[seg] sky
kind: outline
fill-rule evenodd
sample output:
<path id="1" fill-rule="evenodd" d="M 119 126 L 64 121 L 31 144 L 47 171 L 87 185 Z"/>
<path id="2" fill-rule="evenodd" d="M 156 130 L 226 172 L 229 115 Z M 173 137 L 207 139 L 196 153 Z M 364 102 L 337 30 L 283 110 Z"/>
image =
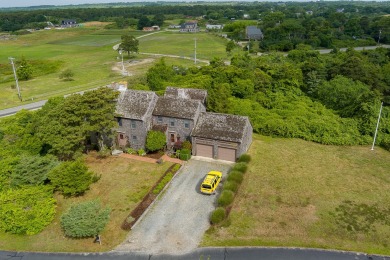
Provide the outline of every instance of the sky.
<path id="1" fill-rule="evenodd" d="M 133 1 L 119 0 L 0 0 L 0 8 L 7 7 L 25 7 L 29 6 L 48 5 L 70 5 L 75 4 L 73 5 L 81 4 L 104 3 L 125 2 L 141 2 L 141 0 L 137 1 L 131 0 Z"/>

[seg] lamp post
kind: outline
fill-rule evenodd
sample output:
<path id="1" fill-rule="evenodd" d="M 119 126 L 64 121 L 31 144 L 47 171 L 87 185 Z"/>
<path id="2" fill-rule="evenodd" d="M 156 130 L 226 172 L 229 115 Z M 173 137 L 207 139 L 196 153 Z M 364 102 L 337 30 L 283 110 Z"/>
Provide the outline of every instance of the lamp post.
<path id="1" fill-rule="evenodd" d="M 22 97 L 20 92 L 19 83 L 18 85 L 18 80 L 17 76 L 14 62 L 14 58 L 13 57 L 9 57 L 10 62 L 13 68 L 14 78 L 15 78 L 16 86 L 18 93 L 18 97 L 20 101 L 22 101 Z"/>

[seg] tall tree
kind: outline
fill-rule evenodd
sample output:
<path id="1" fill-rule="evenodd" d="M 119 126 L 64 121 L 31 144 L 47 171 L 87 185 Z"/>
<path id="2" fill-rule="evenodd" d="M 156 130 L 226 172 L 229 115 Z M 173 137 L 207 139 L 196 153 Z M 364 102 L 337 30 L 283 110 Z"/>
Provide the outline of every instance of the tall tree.
<path id="1" fill-rule="evenodd" d="M 121 36 L 122 41 L 120 45 L 119 44 L 119 49 L 120 49 L 128 53 L 129 56 L 130 54 L 130 52 L 138 53 L 138 50 L 139 42 L 134 36 L 130 35 L 122 35 L 122 38 Z"/>
<path id="2" fill-rule="evenodd" d="M 148 17 L 144 15 L 142 16 L 141 16 L 138 22 L 137 27 L 138 30 L 142 30 L 145 27 L 147 27 L 151 25 L 151 23 Z"/>

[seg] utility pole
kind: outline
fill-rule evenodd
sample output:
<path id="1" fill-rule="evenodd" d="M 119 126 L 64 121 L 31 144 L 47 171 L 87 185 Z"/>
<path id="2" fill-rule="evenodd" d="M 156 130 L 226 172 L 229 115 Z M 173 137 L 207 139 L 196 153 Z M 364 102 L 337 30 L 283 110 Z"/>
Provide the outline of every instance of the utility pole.
<path id="1" fill-rule="evenodd" d="M 194 62 L 196 65 L 197 61 L 197 56 L 195 55 L 197 55 L 196 51 L 197 45 L 196 39 L 197 40 L 195 37 L 195 41 L 194 56 Z"/>
<path id="2" fill-rule="evenodd" d="M 383 101 L 381 104 L 380 111 L 378 117 L 376 128 L 374 136 L 374 138 L 371 150 L 374 150 L 374 147 L 376 139 L 379 126 L 380 119 L 381 117 L 381 113 L 383 105 Z"/>
<path id="3" fill-rule="evenodd" d="M 13 57 L 9 57 L 9 59 L 12 65 L 13 69 L 14 76 L 16 84 L 16 86 L 18 93 L 18 97 L 20 101 L 22 101 L 22 97 L 20 92 L 19 83 L 18 85 L 18 80 L 17 76 L 14 62 L 14 58 Z"/>
<path id="4" fill-rule="evenodd" d="M 121 56 L 121 61 L 122 69 L 122 73 L 123 75 L 125 71 L 123 59 L 123 50 L 121 49 L 120 48 L 119 53 Z"/>
<path id="5" fill-rule="evenodd" d="M 378 40 L 378 44 L 380 44 L 381 31 L 382 31 L 380 28 L 379 33 Z"/>

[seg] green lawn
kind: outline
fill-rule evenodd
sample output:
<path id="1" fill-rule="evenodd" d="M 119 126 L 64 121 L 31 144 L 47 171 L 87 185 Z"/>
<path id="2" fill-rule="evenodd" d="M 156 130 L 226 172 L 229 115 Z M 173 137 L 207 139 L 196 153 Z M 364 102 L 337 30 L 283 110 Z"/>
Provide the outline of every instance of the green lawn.
<path id="1" fill-rule="evenodd" d="M 282 246 L 327 248 L 358 251 L 390 255 L 390 224 L 386 210 L 390 210 L 390 153 L 377 147 L 373 152 L 368 146 L 354 147 L 326 146 L 297 139 L 285 139 L 266 137 L 255 135 L 249 153 L 253 157 L 233 205 L 229 219 L 222 226 L 210 228 L 203 239 L 202 246 Z M 356 229 L 348 231 L 343 225 L 349 219 Z M 335 214 L 345 213 L 344 217 L 336 221 Z M 358 207 L 348 207 L 347 200 L 354 202 Z M 340 205 L 344 205 L 344 210 L 335 211 Z M 365 225 L 369 226 L 368 230 L 364 230 Z"/>
<path id="2" fill-rule="evenodd" d="M 62 30 L 41 30 L 28 35 L 18 36 L 14 40 L 0 41 L 0 109 L 11 107 L 49 98 L 58 95 L 62 95 L 106 85 L 116 81 L 121 81 L 131 79 L 122 75 L 117 71 L 112 71 L 113 66 L 118 62 L 118 55 L 111 47 L 119 42 L 122 34 L 131 34 L 137 37 L 146 34 L 147 32 L 123 30 L 108 30 L 101 27 L 84 27 Z M 225 40 L 210 34 L 201 33 L 197 34 L 183 34 L 167 32 L 163 32 L 140 38 L 140 52 L 145 52 L 194 57 L 194 37 L 197 36 L 197 53 L 198 59 L 211 59 L 215 56 L 220 57 L 225 57 Z M 39 61 L 60 65 L 56 71 L 44 75 L 40 75 L 28 81 L 19 81 L 23 102 L 18 101 L 16 89 L 11 87 L 14 83 L 12 68 L 8 60 L 9 56 L 19 59 L 23 56 L 28 60 Z M 60 72 L 66 69 L 71 69 L 74 73 L 74 81 L 64 81 L 59 79 Z M 140 67 L 132 66 L 132 75 L 139 75 L 147 70 L 153 63 L 139 65 Z M 180 59 L 166 58 L 173 64 L 178 65 L 191 66 L 193 62 Z M 145 56 L 140 55 L 135 58 L 140 58 Z"/>
<path id="3" fill-rule="evenodd" d="M 139 39 L 140 43 L 140 52 L 168 54 L 189 57 L 194 57 L 195 39 L 197 39 L 197 58 L 209 60 L 214 57 L 227 58 L 226 51 L 226 39 L 207 33 L 195 33 L 163 32 Z"/>
<path id="4" fill-rule="evenodd" d="M 106 251 L 112 249 L 123 241 L 128 233 L 120 228 L 123 221 L 142 199 L 162 175 L 172 164 L 168 162 L 161 164 L 151 164 L 118 157 L 110 157 L 106 159 L 97 159 L 90 154 L 87 158 L 87 162 L 91 170 L 102 175 L 101 179 L 96 183 L 91 185 L 90 190 L 84 195 L 79 197 L 66 199 L 59 195 L 56 195 L 57 203 L 57 213 L 55 219 L 47 228 L 37 235 L 29 236 L 12 235 L 6 233 L 0 232 L 0 250 L 25 251 L 70 252 L 83 252 Z M 60 226 L 60 215 L 69 208 L 72 204 L 93 199 L 99 199 L 103 205 L 111 208 L 110 220 L 102 234 L 102 246 L 93 242 L 93 238 L 79 239 L 72 239 L 64 237 L 63 233 Z"/>

